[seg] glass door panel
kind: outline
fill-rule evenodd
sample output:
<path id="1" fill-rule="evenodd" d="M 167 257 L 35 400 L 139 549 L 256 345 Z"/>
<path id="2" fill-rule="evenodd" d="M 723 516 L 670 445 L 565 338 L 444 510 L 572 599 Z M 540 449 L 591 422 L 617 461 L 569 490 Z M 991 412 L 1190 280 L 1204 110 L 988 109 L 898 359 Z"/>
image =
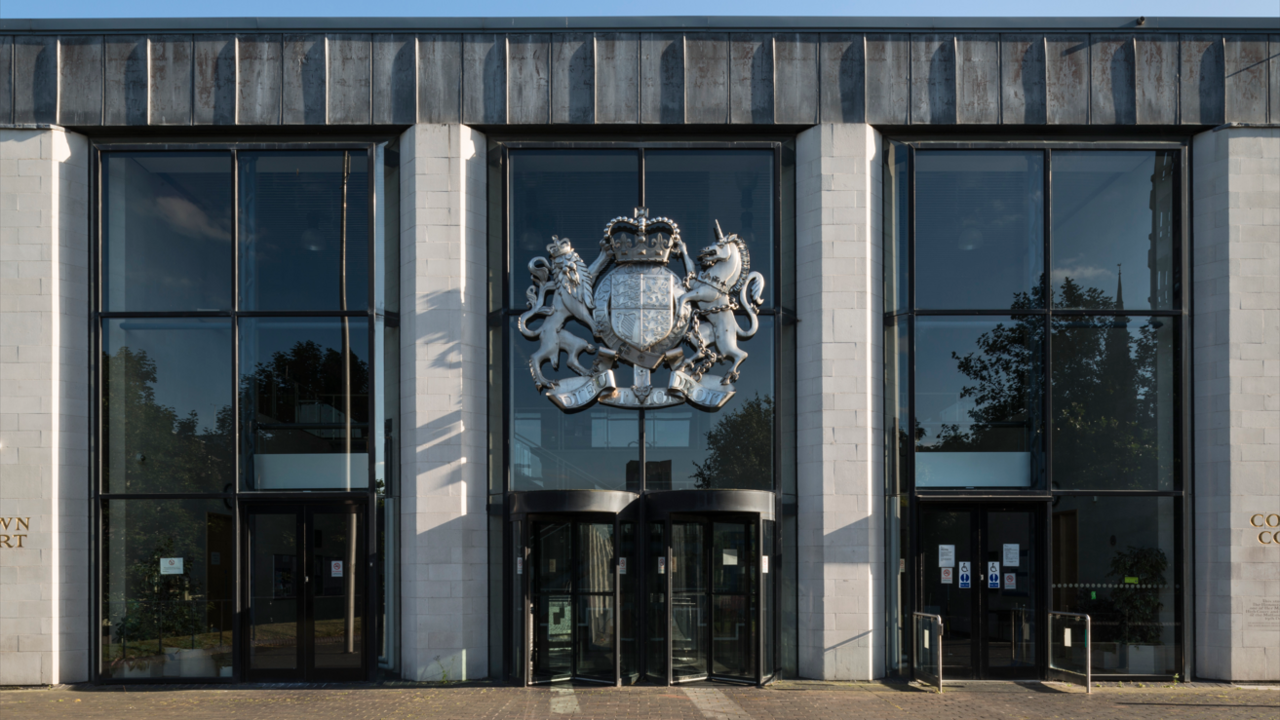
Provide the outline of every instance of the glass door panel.
<path id="1" fill-rule="evenodd" d="M 926 507 L 921 510 L 920 566 L 922 574 L 920 612 L 942 616 L 943 630 L 941 661 L 943 678 L 958 679 L 975 677 L 975 659 L 974 606 L 976 589 L 983 578 L 981 571 L 973 572 L 979 560 L 974 554 L 972 537 L 976 527 L 973 509 L 947 510 Z M 966 579 L 962 571 L 967 567 L 970 571 Z"/>
<path id="2" fill-rule="evenodd" d="M 646 660 L 645 667 L 646 677 L 651 681 L 665 684 L 667 680 L 667 629 L 667 567 L 668 557 L 664 522 L 649 523 L 648 548 L 645 570 L 645 614 Z"/>
<path id="3" fill-rule="evenodd" d="M 985 677 L 1030 678 L 1038 677 L 1037 628 L 1037 592 L 1039 580 L 1033 543 L 1037 523 L 1035 514 L 1029 510 L 993 510 L 985 512 L 985 557 L 988 572 L 996 570 L 997 581 L 984 583 L 985 603 Z"/>
<path id="4" fill-rule="evenodd" d="M 248 669 L 251 675 L 263 674 L 296 673 L 300 668 L 301 642 L 300 623 L 302 618 L 301 601 L 304 579 L 301 572 L 300 517 L 298 512 L 251 513 L 248 518 L 249 549 L 248 576 Z"/>
<path id="5" fill-rule="evenodd" d="M 701 523 L 675 522 L 671 526 L 671 580 L 672 598 L 670 631 L 671 635 L 671 677 L 676 681 L 697 679 L 708 676 L 709 661 L 708 634 L 708 589 L 704 551 L 705 526 Z"/>
<path id="6" fill-rule="evenodd" d="M 613 523 L 581 523 L 577 524 L 578 579 L 576 588 L 578 617 L 576 631 L 576 677 L 613 683 L 615 675 L 614 550 Z"/>
<path id="7" fill-rule="evenodd" d="M 712 527 L 711 566 L 712 570 L 712 674 L 740 680 L 755 680 L 756 635 L 757 615 L 756 601 L 758 592 L 756 527 L 754 523 L 736 522 L 713 522 Z"/>
<path id="8" fill-rule="evenodd" d="M 310 515 L 309 530 L 310 547 L 309 580 L 311 658 L 314 669 L 321 671 L 359 671 L 363 664 L 364 574 L 361 559 L 365 557 L 361 516 L 356 512 L 345 510 L 338 512 L 314 512 Z"/>
<path id="9" fill-rule="evenodd" d="M 573 647 L 572 639 L 574 610 L 571 595 L 572 567 L 572 524 L 568 522 L 536 522 L 531 523 L 530 538 L 533 549 L 531 588 L 534 603 L 533 682 L 546 682 L 571 678 Z"/>

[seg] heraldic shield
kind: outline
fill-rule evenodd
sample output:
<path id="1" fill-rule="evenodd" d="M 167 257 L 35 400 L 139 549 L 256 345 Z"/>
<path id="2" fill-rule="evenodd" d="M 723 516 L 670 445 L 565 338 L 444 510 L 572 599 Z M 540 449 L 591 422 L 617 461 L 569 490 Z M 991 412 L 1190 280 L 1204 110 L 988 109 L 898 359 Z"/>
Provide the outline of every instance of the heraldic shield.
<path id="1" fill-rule="evenodd" d="M 737 342 L 752 337 L 759 327 L 758 312 L 765 281 L 760 273 L 751 271 L 747 245 L 735 235 L 724 235 L 716 223 L 716 243 L 702 249 L 695 262 L 684 245 L 675 221 L 661 217 L 650 219 L 646 208 L 636 208 L 634 218 L 614 217 L 606 226 L 599 257 L 588 267 L 568 240 L 553 236 L 547 257 L 534 258 L 528 265 L 534 283 L 526 292 L 529 308 L 516 323 L 523 336 L 541 343 L 528 362 L 536 384 L 552 402 L 567 411 L 577 411 L 598 402 L 619 407 L 654 408 L 689 403 L 708 410 L 721 408 L 734 394 L 733 384 L 747 355 Z M 551 379 L 542 372 L 545 363 L 558 370 L 561 353 L 567 354 L 567 365 L 578 377 Z M 630 386 L 619 386 L 614 373 L 618 361 L 632 366 L 634 379 Z M 665 365 L 671 370 L 666 387 L 653 387 L 651 374 Z M 600 346 L 569 331 L 570 320 L 589 328 Z M 673 254 L 682 260 L 684 278 L 666 265 Z M 750 325 L 742 329 L 733 311 L 744 309 Z M 709 373 L 720 363 L 731 364 L 724 376 Z M 583 353 L 597 355 L 590 369 L 582 364 Z M 543 319 L 535 329 L 529 323 L 538 318 Z"/>

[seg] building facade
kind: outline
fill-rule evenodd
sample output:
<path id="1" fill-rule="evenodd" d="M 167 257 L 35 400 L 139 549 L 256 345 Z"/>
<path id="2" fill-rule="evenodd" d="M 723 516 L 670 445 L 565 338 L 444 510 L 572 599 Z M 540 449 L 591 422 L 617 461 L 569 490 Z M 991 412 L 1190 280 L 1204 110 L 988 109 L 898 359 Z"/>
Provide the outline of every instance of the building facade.
<path id="1" fill-rule="evenodd" d="M 776 677 L 1041 679 L 1091 663 L 1094 677 L 1280 681 L 1280 23 L 1274 19 L 646 19 L 0 20 L 0 684 L 483 679 L 517 683 L 765 683 Z"/>

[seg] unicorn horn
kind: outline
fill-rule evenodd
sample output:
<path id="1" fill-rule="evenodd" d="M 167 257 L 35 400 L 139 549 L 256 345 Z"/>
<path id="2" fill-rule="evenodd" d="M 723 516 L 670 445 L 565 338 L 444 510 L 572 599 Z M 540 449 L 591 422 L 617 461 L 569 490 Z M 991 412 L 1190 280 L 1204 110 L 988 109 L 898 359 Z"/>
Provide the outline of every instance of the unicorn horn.
<path id="1" fill-rule="evenodd" d="M 718 240 L 724 240 L 724 235 L 719 224 L 718 219 L 714 221 L 715 223 L 716 232 Z"/>

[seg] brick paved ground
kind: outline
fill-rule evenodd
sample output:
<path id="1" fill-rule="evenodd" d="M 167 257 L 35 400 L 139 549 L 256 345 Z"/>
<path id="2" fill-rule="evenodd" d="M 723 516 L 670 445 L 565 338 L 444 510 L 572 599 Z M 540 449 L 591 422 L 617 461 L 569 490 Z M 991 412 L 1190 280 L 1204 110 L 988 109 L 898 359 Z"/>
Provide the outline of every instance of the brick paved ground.
<path id="1" fill-rule="evenodd" d="M 1280 687 L 1253 689 L 1221 685 L 1103 687 L 1086 696 L 1081 688 L 1053 685 L 976 684 L 949 689 L 941 696 L 906 685 L 811 683 L 781 683 L 765 690 L 718 685 L 674 688 L 552 688 L 522 689 L 491 685 L 441 686 L 368 685 L 364 686 L 190 687 L 65 687 L 43 690 L 11 690 L 0 692 L 0 717 L 4 720 L 95 719 L 160 720 L 362 720 L 519 718 L 523 719 L 658 718 L 677 720 L 810 720 L 1014 718 L 1114 718 L 1118 720 L 1228 718 L 1235 720 L 1280 720 Z"/>

